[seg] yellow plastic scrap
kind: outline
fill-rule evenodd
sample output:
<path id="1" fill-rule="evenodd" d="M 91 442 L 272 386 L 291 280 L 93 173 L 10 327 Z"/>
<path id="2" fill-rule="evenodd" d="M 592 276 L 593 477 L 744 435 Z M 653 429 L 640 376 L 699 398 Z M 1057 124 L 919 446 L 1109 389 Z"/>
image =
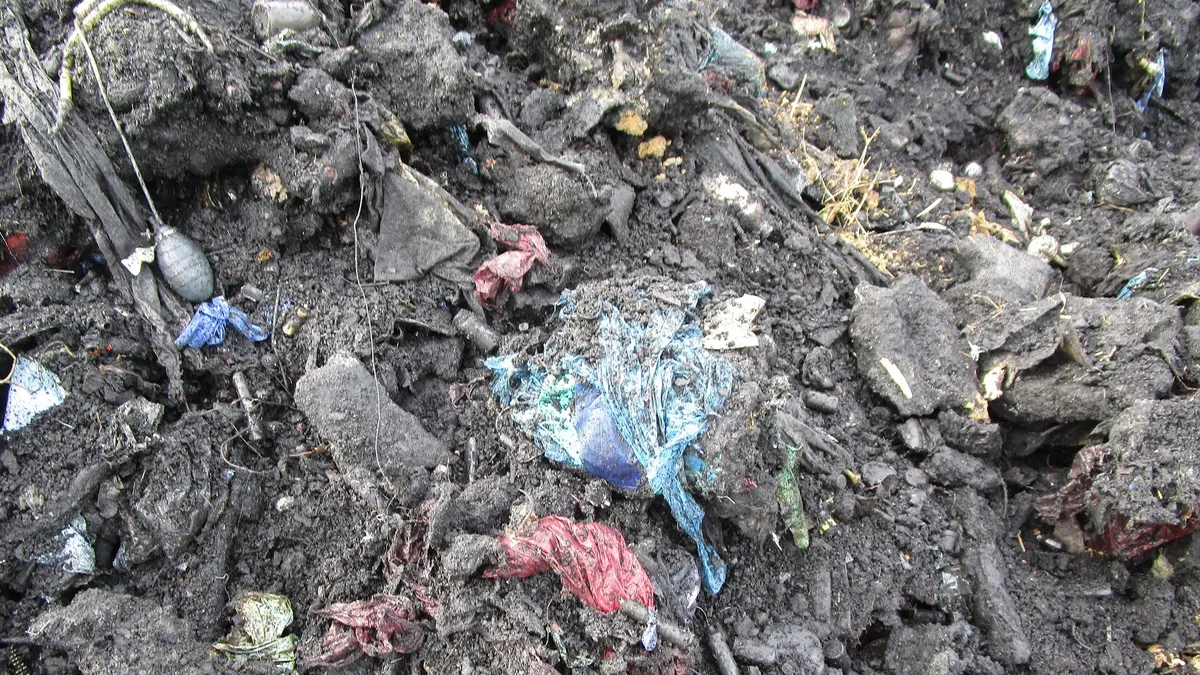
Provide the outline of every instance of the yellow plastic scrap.
<path id="1" fill-rule="evenodd" d="M 638 157 L 642 159 L 651 158 L 659 158 L 663 157 L 670 142 L 660 135 L 643 142 L 639 144 L 637 151 Z"/>
<path id="2" fill-rule="evenodd" d="M 648 125 L 646 121 L 635 111 L 629 109 L 621 110 L 616 126 L 616 129 L 634 137 L 640 137 L 646 132 Z"/>
<path id="3" fill-rule="evenodd" d="M 234 627 L 224 642 L 213 644 L 214 649 L 228 655 L 235 660 L 247 658 L 267 658 L 279 665 L 284 672 L 294 673 L 298 638 L 294 635 L 282 635 L 293 620 L 293 611 L 289 599 L 284 595 L 256 592 L 249 592 L 240 596 L 234 603 L 235 613 Z"/>

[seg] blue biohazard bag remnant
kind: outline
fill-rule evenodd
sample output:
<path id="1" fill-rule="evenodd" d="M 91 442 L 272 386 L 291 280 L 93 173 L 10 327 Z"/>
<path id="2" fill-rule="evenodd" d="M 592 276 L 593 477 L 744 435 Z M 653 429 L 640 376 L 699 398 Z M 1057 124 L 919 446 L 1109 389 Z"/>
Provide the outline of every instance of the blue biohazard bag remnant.
<path id="1" fill-rule="evenodd" d="M 571 353 L 546 366 L 532 364 L 520 365 L 516 355 L 493 357 L 486 362 L 493 374 L 492 391 L 499 404 L 512 407 L 514 420 L 531 436 L 547 458 L 605 479 L 618 488 L 664 496 L 676 521 L 696 545 L 704 588 L 713 595 L 719 591 L 726 578 L 726 566 L 700 530 L 705 513 L 683 482 L 690 476 L 702 477 L 706 470 L 700 440 L 707 428 L 709 418 L 720 413 L 733 389 L 736 371 L 727 360 L 701 347 L 702 330 L 687 312 L 677 307 L 655 310 L 644 323 L 626 320 L 619 309 L 606 301 L 599 317 L 595 341 L 600 353 L 594 364 Z"/>
<path id="2" fill-rule="evenodd" d="M 231 306 L 223 296 L 217 296 L 198 306 L 192 320 L 175 341 L 176 345 L 197 348 L 222 344 L 225 339 L 226 324 L 231 325 L 248 339 L 259 343 L 269 337 L 269 332 L 265 329 L 250 323 L 248 316 L 241 310 Z"/>

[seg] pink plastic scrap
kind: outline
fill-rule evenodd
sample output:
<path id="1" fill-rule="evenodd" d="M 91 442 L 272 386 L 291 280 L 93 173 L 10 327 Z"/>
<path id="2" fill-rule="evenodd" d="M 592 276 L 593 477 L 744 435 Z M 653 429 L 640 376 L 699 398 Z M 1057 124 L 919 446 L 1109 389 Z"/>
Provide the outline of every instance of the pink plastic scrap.
<path id="1" fill-rule="evenodd" d="M 489 234 L 499 244 L 512 248 L 486 261 L 479 267 L 474 276 L 477 297 L 484 306 L 495 307 L 499 297 L 505 288 L 514 292 L 520 290 L 525 275 L 538 263 L 549 266 L 549 251 L 540 232 L 533 226 L 518 224 L 505 224 L 496 222 L 490 225 Z"/>
<path id="2" fill-rule="evenodd" d="M 653 586 L 645 570 L 619 531 L 601 523 L 578 523 L 559 516 L 547 516 L 538 520 L 530 530 L 521 534 L 500 536 L 499 541 L 506 555 L 505 566 L 483 572 L 485 577 L 506 579 L 527 577 L 550 570 L 560 577 L 564 588 L 586 604 L 606 614 L 619 610 L 623 599 L 639 603 L 647 609 L 651 619 L 641 640 L 647 650 L 652 650 L 657 643 Z"/>
<path id="3" fill-rule="evenodd" d="M 381 594 L 370 599 L 344 603 L 336 603 L 315 613 L 331 618 L 332 622 L 322 642 L 319 654 L 304 660 L 305 667 L 324 666 L 343 666 L 353 662 L 363 655 L 374 656 L 387 656 L 393 654 L 407 654 L 417 651 L 423 644 L 424 632 L 413 620 L 417 617 L 418 607 L 413 601 L 401 596 Z"/>

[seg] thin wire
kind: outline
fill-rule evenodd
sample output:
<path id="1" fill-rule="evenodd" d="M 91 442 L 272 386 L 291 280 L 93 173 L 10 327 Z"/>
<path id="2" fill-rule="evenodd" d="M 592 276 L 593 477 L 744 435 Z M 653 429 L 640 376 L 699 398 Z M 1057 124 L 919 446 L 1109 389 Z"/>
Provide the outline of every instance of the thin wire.
<path id="1" fill-rule="evenodd" d="M 382 421 L 382 403 L 378 376 L 371 307 L 366 294 L 360 271 L 360 244 L 358 228 L 362 213 L 365 199 L 365 180 L 362 153 L 361 125 L 356 87 L 356 80 L 351 80 L 351 91 L 354 102 L 355 122 L 355 135 L 358 165 L 359 195 L 356 213 L 352 223 L 354 243 L 354 267 L 355 279 L 366 313 L 371 360 L 371 370 L 373 379 L 376 409 L 376 421 L 374 439 L 374 454 L 379 471 L 389 489 L 395 494 L 395 488 L 382 466 L 379 447 Z"/>
<path id="2" fill-rule="evenodd" d="M 148 189 L 132 150 L 109 99 L 98 64 L 78 19 L 76 19 L 75 25 L 82 45 L 88 58 L 100 94 L 108 113 L 121 140 L 147 204 L 154 218 L 155 229 L 163 222 Z"/>

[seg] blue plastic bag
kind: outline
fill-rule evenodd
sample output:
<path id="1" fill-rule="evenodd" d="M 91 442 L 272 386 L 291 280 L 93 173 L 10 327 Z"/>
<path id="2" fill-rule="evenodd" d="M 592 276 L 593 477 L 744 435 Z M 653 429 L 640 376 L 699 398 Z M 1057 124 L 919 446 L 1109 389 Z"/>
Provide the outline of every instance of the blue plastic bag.
<path id="1" fill-rule="evenodd" d="M 269 337 L 269 331 L 263 328 L 250 323 L 246 313 L 228 304 L 223 296 L 217 296 L 199 305 L 193 318 L 175 341 L 175 345 L 197 348 L 222 344 L 225 339 L 226 324 L 231 325 L 248 339 L 257 342 L 263 341 Z"/>
<path id="2" fill-rule="evenodd" d="M 598 363 L 590 364 L 577 355 L 567 355 L 548 367 L 533 365 L 517 367 L 515 355 L 489 358 L 487 364 L 494 374 L 492 393 L 501 404 L 515 407 L 514 420 L 529 433 L 548 459 L 596 475 L 625 490 L 647 490 L 665 498 L 678 524 L 696 544 L 704 587 L 710 594 L 718 593 L 724 582 L 727 568 L 700 530 L 705 513 L 683 484 L 684 452 L 689 451 L 688 472 L 704 472 L 704 464 L 695 444 L 707 428 L 709 417 L 720 413 L 733 388 L 736 373 L 727 361 L 701 347 L 701 330 L 681 309 L 656 310 L 645 324 L 626 321 L 618 309 L 607 303 L 600 317 L 596 340 L 602 351 Z"/>
<path id="3" fill-rule="evenodd" d="M 1046 80 L 1049 75 L 1054 41 L 1058 20 L 1053 12 L 1053 8 L 1049 0 L 1044 0 L 1039 10 L 1039 19 L 1036 25 L 1029 29 L 1028 33 L 1033 37 L 1032 46 L 1035 58 L 1027 65 L 1026 73 L 1029 78 L 1035 80 Z"/>

